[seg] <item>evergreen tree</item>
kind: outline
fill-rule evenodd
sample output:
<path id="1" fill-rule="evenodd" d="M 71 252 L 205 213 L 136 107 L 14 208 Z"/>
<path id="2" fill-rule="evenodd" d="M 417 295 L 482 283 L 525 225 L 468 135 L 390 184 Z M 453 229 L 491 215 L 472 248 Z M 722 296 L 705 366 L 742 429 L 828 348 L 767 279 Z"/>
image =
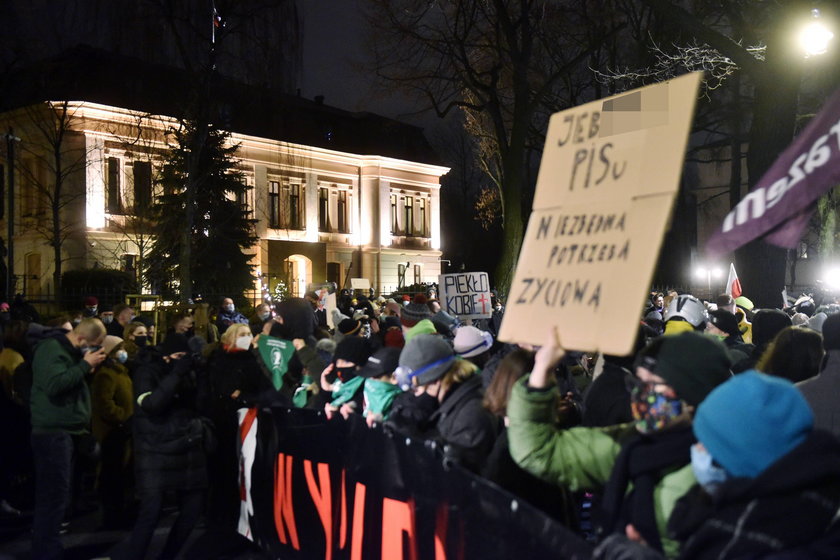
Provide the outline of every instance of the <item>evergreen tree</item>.
<path id="1" fill-rule="evenodd" d="M 254 285 L 250 254 L 244 253 L 258 241 L 254 234 L 255 220 L 248 218 L 248 210 L 241 202 L 247 190 L 242 175 L 236 168 L 235 154 L 239 146 L 227 146 L 229 134 L 208 125 L 203 130 L 194 122 L 187 120 L 175 134 L 175 142 L 162 169 L 159 182 L 163 192 L 152 208 L 155 242 L 145 263 L 147 275 L 153 286 L 161 295 L 174 298 L 185 290 L 177 284 L 181 277 L 180 260 L 183 239 L 189 238 L 191 289 L 186 291 L 190 295 L 239 297 Z M 193 224 L 187 237 L 183 234 L 189 220 L 186 208 L 190 204 Z M 191 168 L 197 170 L 191 182 L 188 176 Z"/>

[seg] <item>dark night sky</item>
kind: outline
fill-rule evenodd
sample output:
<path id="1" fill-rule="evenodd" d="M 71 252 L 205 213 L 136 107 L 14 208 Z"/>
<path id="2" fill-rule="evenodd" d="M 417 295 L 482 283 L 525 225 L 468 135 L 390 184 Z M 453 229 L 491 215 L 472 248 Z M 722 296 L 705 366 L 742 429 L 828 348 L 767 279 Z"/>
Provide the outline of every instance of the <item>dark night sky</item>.
<path id="1" fill-rule="evenodd" d="M 303 28 L 303 58 L 301 82 L 301 95 L 310 99 L 317 95 L 325 95 L 325 104 L 352 111 L 368 111 L 422 126 L 429 126 L 436 119 L 430 114 L 414 115 L 416 108 L 411 102 L 398 95 L 387 95 L 372 85 L 372 69 L 366 71 L 363 67 L 368 56 L 363 43 L 366 25 L 361 8 L 364 0 L 303 0 L 299 5 Z"/>

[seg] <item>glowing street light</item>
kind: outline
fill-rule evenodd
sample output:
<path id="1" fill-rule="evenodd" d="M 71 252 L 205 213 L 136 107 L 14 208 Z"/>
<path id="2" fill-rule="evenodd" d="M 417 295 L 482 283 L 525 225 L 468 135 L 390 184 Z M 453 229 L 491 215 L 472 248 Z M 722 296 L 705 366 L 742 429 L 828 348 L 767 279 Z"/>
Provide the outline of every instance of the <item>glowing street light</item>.
<path id="1" fill-rule="evenodd" d="M 824 282 L 831 288 L 836 289 L 840 289 L 840 268 L 834 268 L 826 271 L 824 275 Z"/>
<path id="2" fill-rule="evenodd" d="M 834 34 L 823 21 L 820 17 L 820 11 L 816 8 L 811 11 L 812 18 L 801 30 L 798 36 L 798 42 L 807 57 L 823 54 L 827 52 L 829 44 L 833 38 Z"/>
<path id="3" fill-rule="evenodd" d="M 719 267 L 715 265 L 699 265 L 695 270 L 695 276 L 701 280 L 705 279 L 707 285 L 708 297 L 712 296 L 711 284 L 712 278 L 718 279 L 723 276 L 723 270 Z"/>

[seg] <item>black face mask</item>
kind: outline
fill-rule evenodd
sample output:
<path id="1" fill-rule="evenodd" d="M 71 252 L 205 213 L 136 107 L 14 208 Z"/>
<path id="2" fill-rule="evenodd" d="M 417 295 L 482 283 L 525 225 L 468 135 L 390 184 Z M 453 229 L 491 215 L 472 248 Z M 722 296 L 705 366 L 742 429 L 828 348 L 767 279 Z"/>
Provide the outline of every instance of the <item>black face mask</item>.
<path id="1" fill-rule="evenodd" d="M 134 340 L 135 344 L 139 347 L 145 347 L 147 344 L 147 336 L 136 336 Z"/>
<path id="2" fill-rule="evenodd" d="M 346 382 L 355 377 L 356 370 L 356 366 L 340 367 L 335 366 L 334 370 L 336 371 L 339 378 L 342 382 Z"/>

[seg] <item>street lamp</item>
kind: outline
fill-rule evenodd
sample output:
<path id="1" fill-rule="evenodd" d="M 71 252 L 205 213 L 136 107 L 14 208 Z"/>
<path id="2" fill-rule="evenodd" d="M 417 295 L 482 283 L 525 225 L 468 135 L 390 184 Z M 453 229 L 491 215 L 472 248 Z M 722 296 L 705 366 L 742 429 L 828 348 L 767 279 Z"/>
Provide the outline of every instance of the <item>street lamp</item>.
<path id="1" fill-rule="evenodd" d="M 699 279 L 706 279 L 708 297 L 711 298 L 712 294 L 711 283 L 713 278 L 718 279 L 722 277 L 723 273 L 722 269 L 715 265 L 699 265 L 695 270 L 695 276 Z"/>
<path id="2" fill-rule="evenodd" d="M 811 10 L 812 19 L 800 30 L 798 37 L 799 44 L 807 57 L 823 54 L 827 52 L 829 44 L 835 35 L 828 27 L 821 18 L 819 9 L 815 8 Z"/>

